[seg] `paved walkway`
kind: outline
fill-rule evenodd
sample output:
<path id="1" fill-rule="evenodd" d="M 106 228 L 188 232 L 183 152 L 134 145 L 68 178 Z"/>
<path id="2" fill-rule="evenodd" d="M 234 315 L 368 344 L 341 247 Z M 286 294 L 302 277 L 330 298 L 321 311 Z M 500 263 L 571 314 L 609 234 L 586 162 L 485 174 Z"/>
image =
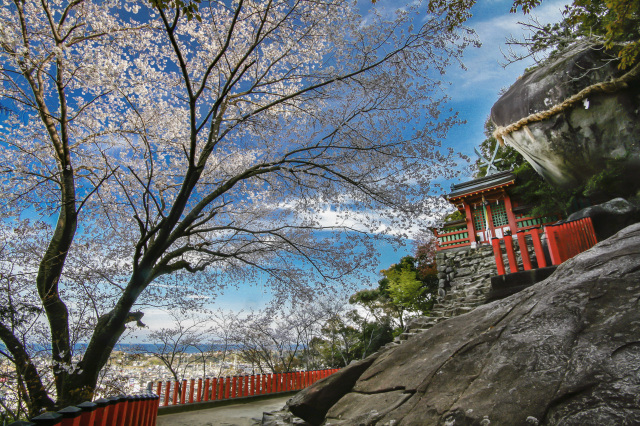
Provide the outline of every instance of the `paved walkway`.
<path id="1" fill-rule="evenodd" d="M 262 419 L 263 412 L 268 412 L 280 410 L 292 395 L 287 395 L 253 402 L 234 404 L 215 408 L 174 414 L 162 415 L 157 417 L 157 426 L 252 426 L 258 424 L 257 422 Z"/>

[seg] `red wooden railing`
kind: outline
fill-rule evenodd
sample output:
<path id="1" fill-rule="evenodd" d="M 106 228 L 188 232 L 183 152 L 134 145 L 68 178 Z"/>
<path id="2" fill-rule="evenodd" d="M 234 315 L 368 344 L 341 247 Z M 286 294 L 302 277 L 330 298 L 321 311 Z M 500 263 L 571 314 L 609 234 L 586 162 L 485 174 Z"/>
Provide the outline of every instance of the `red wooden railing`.
<path id="1" fill-rule="evenodd" d="M 597 241 L 591 218 L 584 218 L 577 220 L 556 225 L 548 225 L 544 229 L 552 265 L 558 265 L 595 245 Z M 547 263 L 540 238 L 542 231 L 538 228 L 525 231 L 518 231 L 517 236 L 524 270 L 532 270 L 532 265 L 527 248 L 526 235 L 530 235 L 539 268 L 546 267 Z M 512 240 L 512 236 L 505 236 L 504 241 L 510 273 L 519 272 Z M 502 257 L 501 240 L 494 238 L 492 243 L 498 274 L 503 276 L 506 272 L 504 261 Z"/>
<path id="2" fill-rule="evenodd" d="M 588 217 L 582 219 L 546 227 L 545 232 L 547 238 L 551 260 L 554 265 L 559 264 L 590 248 L 598 242 L 596 236 L 591 219 Z"/>
<path id="3" fill-rule="evenodd" d="M 167 406 L 239 398 L 245 398 L 304 389 L 317 381 L 338 371 L 338 369 L 324 369 L 326 370 L 302 371 L 286 373 L 264 374 L 213 378 L 204 378 L 176 381 L 158 381 L 155 385 L 155 391 L 160 397 L 160 406 Z M 152 388 L 154 382 L 150 382 Z"/>
<path id="4" fill-rule="evenodd" d="M 159 396 L 151 394 L 142 394 L 140 395 L 112 397 L 105 399 L 99 399 L 93 402 L 84 402 L 76 406 L 67 407 L 55 412 L 47 412 L 33 418 L 27 422 L 22 421 L 13 423 L 8 426 L 44 425 L 52 426 L 155 426 L 157 417 Z"/>

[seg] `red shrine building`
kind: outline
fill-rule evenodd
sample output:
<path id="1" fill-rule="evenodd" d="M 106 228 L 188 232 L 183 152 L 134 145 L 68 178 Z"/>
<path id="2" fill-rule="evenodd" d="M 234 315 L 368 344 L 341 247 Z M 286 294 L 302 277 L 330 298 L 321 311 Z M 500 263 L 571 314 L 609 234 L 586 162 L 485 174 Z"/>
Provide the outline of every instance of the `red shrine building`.
<path id="1" fill-rule="evenodd" d="M 534 217 L 528 214 L 530 206 L 520 205 L 517 199 L 513 199 L 509 191 L 516 186 L 516 177 L 511 171 L 499 172 L 464 183 L 452 185 L 451 191 L 446 198 L 462 213 L 464 219 L 445 223 L 443 229 L 435 231 L 437 239 L 437 249 L 442 250 L 485 243 L 489 243 L 493 237 L 502 239 L 505 234 L 510 234 L 515 236 L 517 232 L 556 222 L 561 217 Z"/>

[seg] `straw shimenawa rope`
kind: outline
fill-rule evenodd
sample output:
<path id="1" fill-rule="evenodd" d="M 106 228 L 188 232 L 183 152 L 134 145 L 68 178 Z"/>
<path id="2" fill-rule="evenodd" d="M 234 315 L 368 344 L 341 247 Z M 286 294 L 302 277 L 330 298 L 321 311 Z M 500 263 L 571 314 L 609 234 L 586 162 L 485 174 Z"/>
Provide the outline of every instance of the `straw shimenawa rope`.
<path id="1" fill-rule="evenodd" d="M 505 127 L 497 127 L 493 135 L 503 147 L 504 141 L 503 137 L 529 124 L 541 121 L 551 117 L 567 109 L 577 103 L 582 101 L 593 94 L 602 93 L 612 93 L 622 89 L 627 88 L 629 83 L 640 76 L 640 63 L 637 63 L 630 71 L 618 78 L 610 81 L 598 83 L 587 87 L 569 98 L 545 111 L 534 113 L 520 120 Z"/>

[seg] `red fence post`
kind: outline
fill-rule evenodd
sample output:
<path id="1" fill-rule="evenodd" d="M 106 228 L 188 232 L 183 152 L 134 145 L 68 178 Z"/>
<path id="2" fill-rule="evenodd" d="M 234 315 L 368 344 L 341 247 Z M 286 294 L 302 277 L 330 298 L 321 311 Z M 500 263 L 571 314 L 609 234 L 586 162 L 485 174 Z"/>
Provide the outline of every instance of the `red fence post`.
<path id="1" fill-rule="evenodd" d="M 159 396 L 163 395 L 162 394 L 162 381 L 159 380 L 157 384 L 156 390 L 156 394 Z"/>
<path id="2" fill-rule="evenodd" d="M 130 417 L 128 417 L 130 422 L 129 425 L 134 426 L 141 425 L 139 420 L 142 400 L 139 395 L 133 395 L 130 402 L 131 403 Z"/>
<path id="3" fill-rule="evenodd" d="M 218 391 L 218 378 L 213 378 L 211 382 L 212 382 L 210 399 L 213 400 L 220 399 L 220 394 Z M 222 380 L 220 380 L 220 383 L 222 383 Z"/>
<path id="4" fill-rule="evenodd" d="M 575 221 L 573 222 L 567 222 L 565 229 L 565 237 L 568 243 L 567 245 L 566 245 L 568 249 L 566 253 L 567 257 L 565 260 L 567 260 L 572 257 L 581 252 L 580 249 L 579 234 L 578 225 Z"/>
<path id="5" fill-rule="evenodd" d="M 62 420 L 59 424 L 62 426 L 80 426 L 81 417 L 82 409 L 74 406 L 70 406 L 62 409 L 57 412 L 62 415 Z"/>
<path id="6" fill-rule="evenodd" d="M 135 400 L 133 396 L 124 396 L 124 402 L 123 400 L 124 408 L 122 418 L 122 425 L 131 425 L 135 406 Z"/>
<path id="7" fill-rule="evenodd" d="M 147 418 L 149 407 L 149 394 L 140 394 L 136 395 L 137 403 L 137 409 L 134 415 L 134 426 L 147 426 Z"/>
<path id="8" fill-rule="evenodd" d="M 590 240 L 589 237 L 590 237 L 588 229 L 588 220 L 586 220 L 591 218 L 585 218 L 580 221 L 580 235 L 582 244 L 582 248 L 581 252 L 587 250 L 592 247 L 592 244 L 590 244 Z"/>
<path id="9" fill-rule="evenodd" d="M 139 396 L 140 400 L 140 407 L 137 425 L 144 426 L 151 426 L 150 421 L 149 423 L 150 417 L 150 413 L 152 409 L 152 394 L 144 394 Z"/>
<path id="10" fill-rule="evenodd" d="M 149 417 L 151 422 L 147 423 L 151 426 L 156 426 L 157 414 L 158 416 L 159 399 L 158 397 L 152 396 L 152 399 L 151 412 Z"/>
<path id="11" fill-rule="evenodd" d="M 173 384 L 173 390 L 172 401 L 172 405 L 177 405 L 178 403 L 178 395 L 180 386 L 180 382 L 178 381 L 174 381 Z"/>
<path id="12" fill-rule="evenodd" d="M 504 235 L 504 239 L 507 256 L 508 259 L 510 272 L 513 273 L 518 272 L 518 267 L 515 255 L 513 244 L 512 235 Z"/>
<path id="13" fill-rule="evenodd" d="M 194 401 L 194 393 L 195 383 L 195 379 L 191 378 L 193 379 L 190 379 L 189 393 L 189 397 L 188 401 L 189 403 L 193 403 Z"/>
<path id="14" fill-rule="evenodd" d="M 109 404 L 109 399 L 101 398 L 93 402 L 97 405 L 96 406 L 94 421 L 93 426 L 106 426 L 106 417 L 107 411 Z"/>
<path id="15" fill-rule="evenodd" d="M 531 235 L 534 248 L 534 252 L 536 256 L 537 264 L 538 268 L 542 268 L 547 266 L 545 255 L 540 239 L 541 229 L 539 228 L 534 228 L 527 232 L 527 234 Z"/>
<path id="16" fill-rule="evenodd" d="M 95 418 L 96 414 L 97 404 L 93 402 L 85 401 L 76 406 L 82 410 L 80 424 L 83 426 L 93 426 L 95 422 Z"/>
<path id="17" fill-rule="evenodd" d="M 133 395 L 129 397 L 130 399 L 129 403 L 130 407 L 127 419 L 129 419 L 127 424 L 131 426 L 135 426 L 139 425 L 139 418 L 141 406 L 141 397 L 138 395 Z"/>
<path id="18" fill-rule="evenodd" d="M 180 399 L 180 404 L 184 404 L 186 399 L 187 387 L 187 380 L 185 379 L 183 379 L 181 388 Z"/>
<path id="19" fill-rule="evenodd" d="M 203 382 L 202 378 L 199 378 L 198 381 L 197 387 L 197 391 L 196 402 L 201 402 L 202 400 L 202 386 Z"/>
<path id="20" fill-rule="evenodd" d="M 223 379 L 222 378 L 219 380 L 220 384 L 219 388 L 220 392 L 218 396 L 218 399 L 229 399 L 230 377 L 228 376 Z"/>
<path id="21" fill-rule="evenodd" d="M 239 397 L 243 397 L 244 395 L 244 376 L 239 376 L 238 379 L 238 387 L 237 396 Z"/>
<path id="22" fill-rule="evenodd" d="M 571 257 L 571 253 L 573 249 L 574 243 L 572 240 L 571 224 L 562 224 L 560 227 L 560 232 L 558 232 L 558 246 L 560 254 L 561 263 L 567 260 Z"/>
<path id="23" fill-rule="evenodd" d="M 210 378 L 206 378 L 204 382 L 204 390 L 203 399 L 205 402 L 209 400 Z"/>
<path id="24" fill-rule="evenodd" d="M 523 267 L 525 271 L 532 269 L 532 266 L 526 243 L 525 232 L 523 231 L 517 231 L 517 237 L 518 243 L 523 263 Z"/>
<path id="25" fill-rule="evenodd" d="M 559 250 L 558 244 L 559 242 L 557 234 L 558 225 L 550 225 L 545 227 L 545 233 L 547 237 L 547 243 L 551 259 L 551 263 L 554 265 L 558 265 L 562 263 L 560 255 Z"/>
<path id="26" fill-rule="evenodd" d="M 121 395 L 117 403 L 119 406 L 118 416 L 116 422 L 116 424 L 124 424 L 125 422 L 126 417 L 129 403 L 128 402 L 127 396 L 123 395 Z"/>
<path id="27" fill-rule="evenodd" d="M 107 415 L 107 419 L 105 423 L 107 425 L 112 425 L 116 423 L 118 416 L 118 412 L 120 411 L 121 407 L 119 403 L 119 397 L 111 397 L 107 399 L 111 400 L 110 401 L 109 409 Z"/>
<path id="28" fill-rule="evenodd" d="M 149 402 L 149 395 L 145 394 L 136 395 L 137 404 L 137 408 L 134 414 L 133 422 L 135 422 L 133 426 L 139 425 L 142 426 L 147 424 L 146 420 L 149 407 L 148 400 Z"/>
<path id="29" fill-rule="evenodd" d="M 505 271 L 504 264 L 502 257 L 502 254 L 500 246 L 500 240 L 496 238 L 493 238 L 491 243 L 493 248 L 494 256 L 496 263 L 498 275 L 505 275 Z"/>

